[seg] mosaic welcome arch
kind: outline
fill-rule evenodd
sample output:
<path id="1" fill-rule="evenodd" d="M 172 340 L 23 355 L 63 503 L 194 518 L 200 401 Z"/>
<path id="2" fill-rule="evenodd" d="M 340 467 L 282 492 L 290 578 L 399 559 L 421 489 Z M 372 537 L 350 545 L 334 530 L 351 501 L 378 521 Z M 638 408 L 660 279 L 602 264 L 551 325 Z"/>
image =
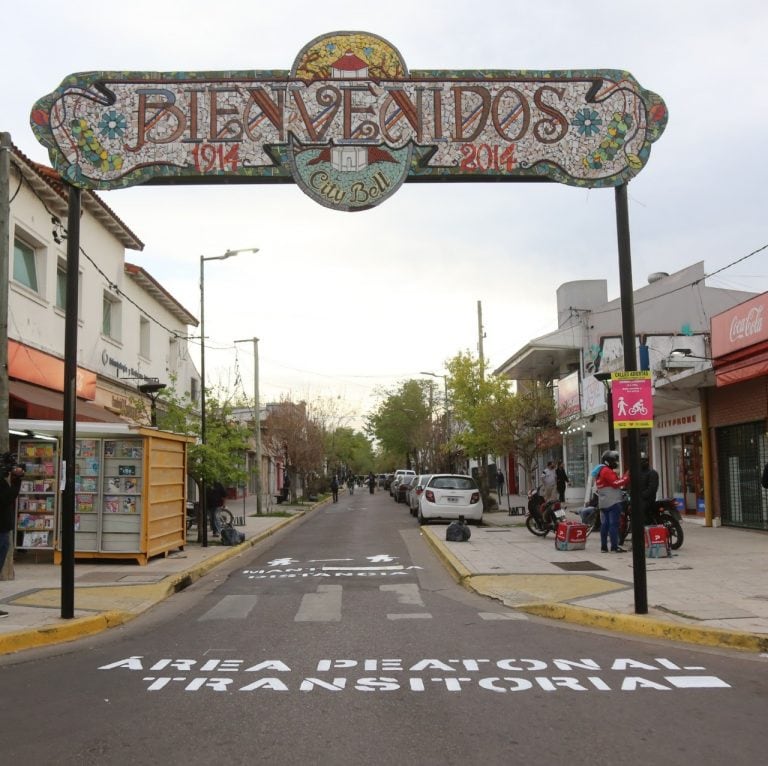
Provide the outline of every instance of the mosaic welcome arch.
<path id="1" fill-rule="evenodd" d="M 400 52 L 385 39 L 367 32 L 335 32 L 317 37 L 299 52 L 290 71 L 176 72 L 91 72 L 69 75 L 55 91 L 37 101 L 31 112 L 31 126 L 38 140 L 48 148 L 51 163 L 68 183 L 83 189 L 108 190 L 146 183 L 294 183 L 325 207 L 347 211 L 370 209 L 392 195 L 405 181 L 552 181 L 589 188 L 624 185 L 646 165 L 652 145 L 666 128 L 667 108 L 659 96 L 642 88 L 630 73 L 618 70 L 519 71 L 409 71 Z"/>

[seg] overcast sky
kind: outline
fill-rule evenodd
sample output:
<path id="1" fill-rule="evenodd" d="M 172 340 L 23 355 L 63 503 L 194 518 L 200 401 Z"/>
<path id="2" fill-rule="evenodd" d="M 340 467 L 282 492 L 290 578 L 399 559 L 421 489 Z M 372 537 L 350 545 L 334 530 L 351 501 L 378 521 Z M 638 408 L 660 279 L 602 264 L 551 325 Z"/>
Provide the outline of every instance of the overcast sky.
<path id="1" fill-rule="evenodd" d="M 199 318 L 199 255 L 216 256 L 231 248 L 258 247 L 261 252 L 206 264 L 206 363 L 209 381 L 253 392 L 253 358 L 250 345 L 233 345 L 235 339 L 260 337 L 261 398 L 335 396 L 358 417 L 371 407 L 376 387 L 391 387 L 423 370 L 444 373 L 444 361 L 463 349 L 478 350 L 477 301 L 482 301 L 486 357 L 496 367 L 532 338 L 557 328 L 555 291 L 564 281 L 607 278 L 610 298 L 619 294 L 613 189 L 587 191 L 554 184 L 453 184 L 406 184 L 393 196 L 369 212 L 345 213 L 323 208 L 292 185 L 157 187 L 101 192 L 103 199 L 146 245 L 142 253 L 127 252 L 127 259 L 142 266 Z M 67 74 L 91 70 L 177 71 L 290 69 L 299 50 L 316 37 L 333 31 L 358 30 L 379 34 L 399 50 L 409 69 L 624 69 L 666 101 L 670 120 L 645 169 L 629 184 L 633 284 L 640 287 L 652 271 L 674 271 L 702 259 L 709 274 L 768 244 L 766 205 L 767 151 L 768 5 L 762 0 L 646 2 L 641 3 L 495 0 L 457 4 L 424 0 L 265 3 L 241 0 L 143 0 L 85 8 L 52 0 L 9 3 L 0 57 L 1 127 L 32 160 L 49 162 L 28 125 L 31 104 L 56 88 Z M 714 277 L 708 284 L 758 292 L 768 291 L 768 254 L 762 253 Z"/>

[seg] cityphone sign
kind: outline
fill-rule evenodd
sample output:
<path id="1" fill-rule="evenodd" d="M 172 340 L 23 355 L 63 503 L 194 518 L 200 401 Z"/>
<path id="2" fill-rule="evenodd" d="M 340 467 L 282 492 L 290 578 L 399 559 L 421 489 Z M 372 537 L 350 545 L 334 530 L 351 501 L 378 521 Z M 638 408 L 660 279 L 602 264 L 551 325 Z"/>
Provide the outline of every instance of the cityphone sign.
<path id="1" fill-rule="evenodd" d="M 653 428 L 653 395 L 651 375 L 650 371 L 642 370 L 640 371 L 612 372 L 611 377 L 614 427 L 623 429 L 632 428 Z"/>
<path id="2" fill-rule="evenodd" d="M 410 71 L 396 47 L 373 33 L 335 32 L 317 37 L 299 52 L 290 71 L 176 72 L 91 72 L 69 75 L 55 91 L 40 99 L 31 110 L 31 126 L 37 138 L 48 150 L 52 165 L 68 183 L 84 189 L 107 190 L 147 183 L 296 183 L 308 196 L 328 208 L 350 211 L 369 209 L 391 196 L 406 181 L 553 181 L 586 188 L 620 186 L 636 175 L 647 163 L 652 145 L 667 126 L 667 109 L 661 97 L 640 87 L 630 73 L 618 70 L 516 71 Z"/>

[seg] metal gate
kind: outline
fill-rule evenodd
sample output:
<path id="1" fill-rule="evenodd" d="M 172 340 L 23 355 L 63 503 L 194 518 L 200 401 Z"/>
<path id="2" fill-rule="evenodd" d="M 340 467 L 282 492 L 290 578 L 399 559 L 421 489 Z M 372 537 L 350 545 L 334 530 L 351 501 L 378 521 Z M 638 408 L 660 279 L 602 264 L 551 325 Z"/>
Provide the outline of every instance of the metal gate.
<path id="1" fill-rule="evenodd" d="M 768 493 L 761 488 L 760 480 L 764 466 L 768 457 L 768 444 L 764 431 L 764 423 L 762 421 L 719 428 L 716 430 L 717 442 L 719 490 L 721 517 L 724 525 L 756 529 L 768 529 Z"/>

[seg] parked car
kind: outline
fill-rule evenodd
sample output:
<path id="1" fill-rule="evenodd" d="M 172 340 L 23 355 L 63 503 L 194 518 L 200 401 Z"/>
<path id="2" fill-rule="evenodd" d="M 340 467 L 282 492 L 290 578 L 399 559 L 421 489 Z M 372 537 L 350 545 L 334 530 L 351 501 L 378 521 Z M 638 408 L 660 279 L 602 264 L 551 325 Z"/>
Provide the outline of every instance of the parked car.
<path id="1" fill-rule="evenodd" d="M 387 474 L 377 474 L 376 477 L 377 486 L 380 488 L 386 488 Z"/>
<path id="2" fill-rule="evenodd" d="M 415 475 L 415 471 L 408 469 L 399 469 L 395 471 L 394 478 L 390 485 L 389 491 L 390 495 L 398 502 L 399 502 L 395 493 L 396 489 L 403 477 L 407 476 L 411 477 Z"/>
<path id="3" fill-rule="evenodd" d="M 396 492 L 394 496 L 395 501 L 399 503 L 402 502 L 407 504 L 408 500 L 408 491 L 411 484 L 417 478 L 415 474 L 411 475 L 405 475 L 400 478 L 398 483 Z"/>
<path id="4" fill-rule="evenodd" d="M 431 473 L 430 475 L 419 475 L 412 481 L 408 489 L 408 503 L 411 515 L 416 516 L 418 512 L 420 498 L 424 490 L 424 487 L 431 477 Z"/>
<path id="5" fill-rule="evenodd" d="M 387 490 L 389 490 L 391 486 L 391 484 L 394 479 L 394 475 L 395 474 L 391 473 L 385 475 L 384 483 L 383 488 Z"/>
<path id="6" fill-rule="evenodd" d="M 418 518 L 421 525 L 433 519 L 453 520 L 463 515 L 467 522 L 472 521 L 479 524 L 482 519 L 483 507 L 480 491 L 474 478 L 468 475 L 450 474 L 437 474 L 430 477 L 419 500 Z"/>

